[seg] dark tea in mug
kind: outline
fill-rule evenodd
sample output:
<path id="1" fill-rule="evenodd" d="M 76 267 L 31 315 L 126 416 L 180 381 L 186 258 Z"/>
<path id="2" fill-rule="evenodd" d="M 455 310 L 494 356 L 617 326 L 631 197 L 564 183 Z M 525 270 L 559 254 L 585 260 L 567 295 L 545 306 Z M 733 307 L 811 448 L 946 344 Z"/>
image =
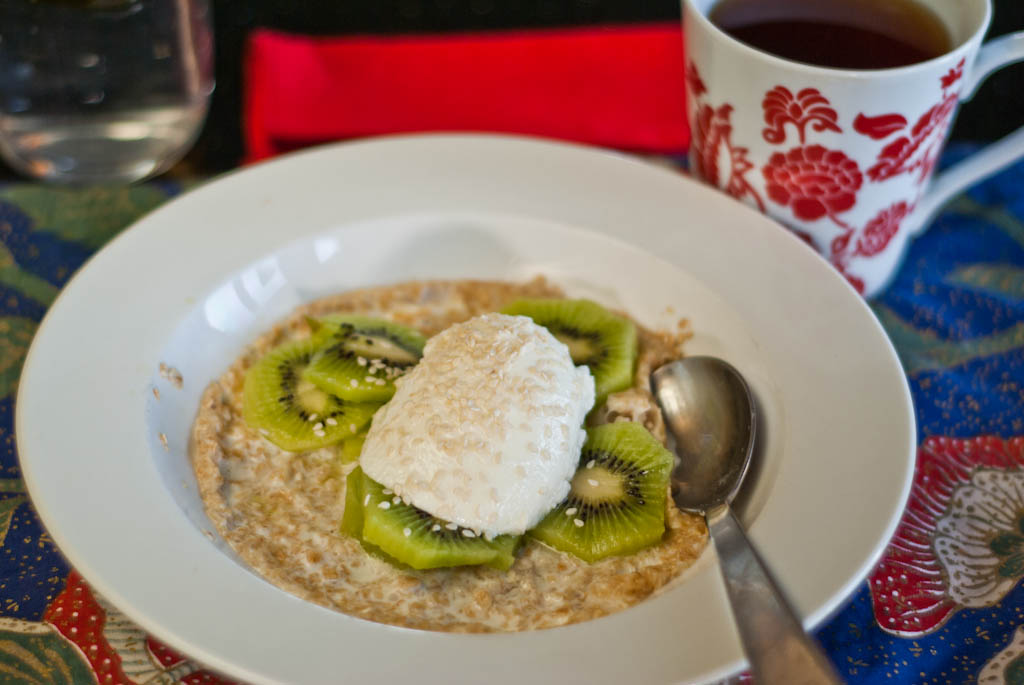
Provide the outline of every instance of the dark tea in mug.
<path id="1" fill-rule="evenodd" d="M 721 0 L 710 10 L 709 19 L 729 35 L 750 46 L 789 60 L 825 67 L 849 69 L 880 69 L 904 66 L 928 60 L 946 53 L 953 48 L 951 36 L 942 21 L 931 9 L 913 0 Z"/>

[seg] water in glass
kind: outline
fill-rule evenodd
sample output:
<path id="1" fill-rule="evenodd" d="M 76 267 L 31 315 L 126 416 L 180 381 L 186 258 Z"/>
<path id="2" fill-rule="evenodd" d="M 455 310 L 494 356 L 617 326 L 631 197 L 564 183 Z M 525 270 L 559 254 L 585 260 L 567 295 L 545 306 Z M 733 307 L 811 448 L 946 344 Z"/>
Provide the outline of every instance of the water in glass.
<path id="1" fill-rule="evenodd" d="M 66 182 L 130 182 L 162 172 L 185 154 L 194 141 L 204 119 L 213 85 L 211 32 L 207 0 L 5 0 L 0 5 L 0 153 L 12 167 L 36 178 Z"/>

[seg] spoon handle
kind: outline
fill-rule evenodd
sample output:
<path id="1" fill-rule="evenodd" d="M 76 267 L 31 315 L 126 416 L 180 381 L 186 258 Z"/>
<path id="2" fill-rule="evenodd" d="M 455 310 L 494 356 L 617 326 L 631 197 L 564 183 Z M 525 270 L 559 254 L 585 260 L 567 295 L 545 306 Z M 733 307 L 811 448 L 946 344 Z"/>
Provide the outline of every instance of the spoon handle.
<path id="1" fill-rule="evenodd" d="M 733 612 L 743 645 L 757 683 L 768 685 L 778 684 L 801 685 L 841 683 L 833 667 L 818 645 L 804 630 L 728 506 L 724 505 L 706 514 L 708 528 L 713 539 Z"/>

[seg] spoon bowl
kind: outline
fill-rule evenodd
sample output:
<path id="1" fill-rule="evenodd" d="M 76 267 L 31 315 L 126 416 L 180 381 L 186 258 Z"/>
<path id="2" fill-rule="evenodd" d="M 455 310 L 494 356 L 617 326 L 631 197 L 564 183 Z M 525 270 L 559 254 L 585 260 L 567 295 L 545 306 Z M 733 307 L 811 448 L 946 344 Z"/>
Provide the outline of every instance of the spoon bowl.
<path id="1" fill-rule="evenodd" d="M 665 365 L 652 372 L 652 386 L 662 410 L 668 430 L 675 440 L 675 451 L 679 459 L 671 474 L 673 498 L 679 508 L 702 514 L 732 500 L 738 491 L 750 465 L 757 422 L 757 413 L 749 388 L 738 371 L 726 362 L 710 357 L 692 357 Z"/>

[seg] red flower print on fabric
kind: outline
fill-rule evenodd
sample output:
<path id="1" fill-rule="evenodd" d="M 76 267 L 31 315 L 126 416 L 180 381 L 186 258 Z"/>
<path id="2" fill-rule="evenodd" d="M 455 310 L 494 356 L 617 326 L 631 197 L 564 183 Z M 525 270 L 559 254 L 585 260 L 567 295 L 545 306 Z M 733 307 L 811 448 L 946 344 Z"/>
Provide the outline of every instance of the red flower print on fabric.
<path id="1" fill-rule="evenodd" d="M 800 143 L 805 144 L 805 128 L 809 123 L 814 131 L 821 132 L 828 130 L 842 132 L 836 122 L 838 118 L 836 111 L 829 106 L 829 101 L 817 89 L 811 88 L 802 89 L 794 96 L 792 92 L 780 85 L 767 92 L 762 103 L 764 120 L 768 127 L 762 130 L 763 139 L 772 144 L 784 143 L 786 137 L 785 126 L 788 122 L 796 127 Z"/>
<path id="2" fill-rule="evenodd" d="M 987 608 L 1001 601 L 1024 577 L 1024 505 L 1019 494 L 1024 491 L 1024 436 L 1005 440 L 988 435 L 965 439 L 931 436 L 919 446 L 911 494 L 898 527 L 883 557 L 869 579 L 874 616 L 879 628 L 902 637 L 917 637 L 933 633 L 961 608 Z"/>
<path id="3" fill-rule="evenodd" d="M 127 677 L 122 668 L 122 659 L 104 638 L 103 629 L 107 614 L 93 596 L 90 589 L 75 571 L 70 571 L 64 590 L 58 594 L 44 612 L 43 620 L 51 624 L 66 638 L 76 645 L 88 661 L 99 682 L 127 682 Z"/>
<path id="4" fill-rule="evenodd" d="M 104 600 L 93 593 L 91 589 L 75 571 L 70 571 L 64 590 L 59 593 L 43 613 L 42 620 L 50 624 L 65 638 L 76 646 L 85 658 L 96 679 L 91 682 L 124 684 L 139 683 L 177 683 L 181 685 L 237 685 L 232 682 L 200 668 L 130 623 L 126 617 Z"/>
<path id="5" fill-rule="evenodd" d="M 797 218 L 804 221 L 812 221 L 849 210 L 856 204 L 856 194 L 863 182 L 863 177 L 856 163 L 839 150 L 829 150 L 820 145 L 793 148 L 786 153 L 774 153 L 762 170 L 768 196 L 776 203 L 790 207 Z"/>

